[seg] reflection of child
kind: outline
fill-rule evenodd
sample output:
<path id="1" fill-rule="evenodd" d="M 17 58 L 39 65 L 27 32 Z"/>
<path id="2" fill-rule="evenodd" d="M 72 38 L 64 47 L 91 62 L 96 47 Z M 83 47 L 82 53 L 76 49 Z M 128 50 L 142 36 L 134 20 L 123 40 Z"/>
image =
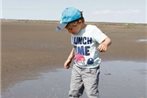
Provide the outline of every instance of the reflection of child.
<path id="1" fill-rule="evenodd" d="M 74 61 L 72 72 L 70 89 L 69 93 L 69 97 L 72 98 L 79 98 L 82 94 L 85 88 L 87 95 L 90 98 L 98 98 L 99 92 L 98 94 L 98 90 L 99 72 L 99 68 L 101 61 L 101 60 L 99 57 L 99 51 L 102 52 L 108 51 L 107 50 L 107 49 L 111 42 L 110 38 L 108 37 L 103 33 L 95 26 L 93 25 L 86 25 L 83 17 L 82 12 L 75 8 L 71 7 L 70 7 L 68 8 L 67 8 L 63 11 L 60 23 L 60 25 L 56 27 L 58 28 L 56 29 L 61 30 L 64 28 L 71 34 L 71 42 L 74 47 L 71 52 L 68 58 L 65 62 L 64 64 L 64 68 L 68 69 L 69 68 L 72 61 L 73 59 Z"/>

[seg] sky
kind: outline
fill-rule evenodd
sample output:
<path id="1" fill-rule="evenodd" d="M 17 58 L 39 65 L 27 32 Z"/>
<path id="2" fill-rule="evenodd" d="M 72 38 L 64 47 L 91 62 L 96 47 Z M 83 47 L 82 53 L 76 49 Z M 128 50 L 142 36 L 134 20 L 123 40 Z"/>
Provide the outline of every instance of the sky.
<path id="1" fill-rule="evenodd" d="M 0 18 L 11 19 L 20 19 L 47 20 L 60 20 L 61 14 L 63 10 L 67 7 L 75 7 L 83 11 L 83 14 L 86 21 L 103 22 L 114 22 L 133 23 L 147 23 L 147 5 L 146 7 L 147 0 L 1 0 L 0 3 Z"/>

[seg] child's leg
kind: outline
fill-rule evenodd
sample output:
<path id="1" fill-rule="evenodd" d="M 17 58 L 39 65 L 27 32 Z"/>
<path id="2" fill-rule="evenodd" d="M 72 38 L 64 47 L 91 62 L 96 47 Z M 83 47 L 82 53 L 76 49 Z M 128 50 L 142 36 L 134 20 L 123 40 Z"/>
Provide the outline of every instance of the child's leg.
<path id="1" fill-rule="evenodd" d="M 71 78 L 71 81 L 69 94 L 69 98 L 78 98 L 83 94 L 84 88 L 84 87 L 81 75 L 81 69 L 74 65 L 73 66 Z"/>
<path id="2" fill-rule="evenodd" d="M 83 80 L 85 88 L 88 98 L 99 98 L 98 85 L 99 80 L 99 76 L 100 72 L 99 73 L 99 68 L 95 69 L 85 69 L 83 72 L 83 77 L 82 75 L 83 79 Z"/>

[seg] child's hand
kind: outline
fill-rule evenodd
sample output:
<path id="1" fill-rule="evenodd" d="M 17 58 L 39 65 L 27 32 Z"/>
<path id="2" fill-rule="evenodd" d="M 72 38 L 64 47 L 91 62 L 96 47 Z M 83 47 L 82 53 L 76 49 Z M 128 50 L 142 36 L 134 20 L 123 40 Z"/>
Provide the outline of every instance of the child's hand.
<path id="1" fill-rule="evenodd" d="M 67 59 L 64 64 L 64 68 L 67 69 L 69 69 L 70 68 L 71 60 Z"/>
<path id="2" fill-rule="evenodd" d="M 103 42 L 99 44 L 98 49 L 100 52 L 106 52 L 108 48 L 108 47 L 111 43 L 111 40 L 108 36 Z"/>
<path id="3" fill-rule="evenodd" d="M 98 46 L 98 50 L 101 52 L 106 52 L 108 47 L 108 45 L 103 43 L 102 43 Z"/>

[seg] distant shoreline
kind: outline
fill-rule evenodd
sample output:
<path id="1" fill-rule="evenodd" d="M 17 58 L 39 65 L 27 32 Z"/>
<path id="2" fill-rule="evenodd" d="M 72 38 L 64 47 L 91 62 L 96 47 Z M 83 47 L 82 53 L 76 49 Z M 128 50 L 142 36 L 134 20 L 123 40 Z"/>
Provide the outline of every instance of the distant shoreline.
<path id="1" fill-rule="evenodd" d="M 52 23 L 57 23 L 60 21 L 56 20 L 39 20 L 25 19 L 0 19 L 1 22 L 29 22 L 42 23 L 49 23 L 54 22 Z M 100 24 L 111 25 L 143 25 L 147 26 L 147 23 L 132 23 L 118 22 L 95 22 L 87 21 L 87 23 L 95 23 L 98 24 L 96 23 Z"/>

